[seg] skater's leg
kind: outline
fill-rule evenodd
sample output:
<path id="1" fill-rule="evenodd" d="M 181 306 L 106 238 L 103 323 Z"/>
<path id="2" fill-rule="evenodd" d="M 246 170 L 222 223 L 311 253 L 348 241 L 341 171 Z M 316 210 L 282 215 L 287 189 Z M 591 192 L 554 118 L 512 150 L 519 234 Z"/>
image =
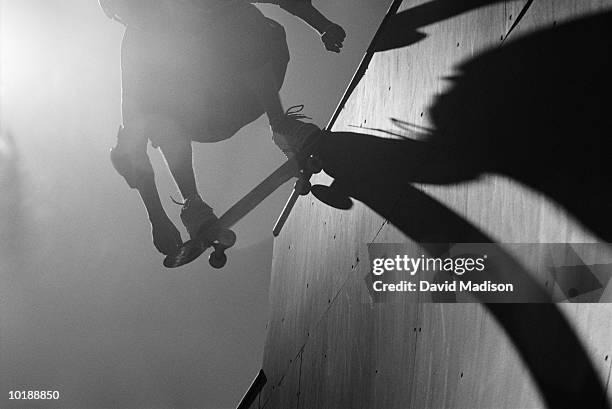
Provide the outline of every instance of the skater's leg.
<path id="1" fill-rule="evenodd" d="M 123 176 L 130 187 L 137 189 L 148 214 L 152 228 L 153 242 L 158 251 L 164 254 L 174 254 L 182 243 L 180 234 L 165 212 L 161 202 L 155 182 L 153 170 L 146 152 L 147 141 L 137 125 L 128 119 L 119 131 L 116 145 L 111 152 L 111 161 L 118 173 Z"/>
<path id="2" fill-rule="evenodd" d="M 237 50 L 243 53 L 239 54 L 235 49 L 231 54 L 248 55 L 249 52 L 254 53 L 250 63 L 242 66 L 243 71 L 239 78 L 243 86 L 252 92 L 268 117 L 273 136 L 273 140 L 277 145 L 288 157 L 300 151 L 307 143 L 311 136 L 321 130 L 316 125 L 300 121 L 308 117 L 299 113 L 304 106 L 293 107 L 285 111 L 278 92 L 282 84 L 277 83 L 285 76 L 279 74 L 288 57 L 283 51 L 286 47 L 284 32 L 277 28 L 275 32 L 270 31 L 268 24 L 264 19 L 261 26 L 265 26 L 267 30 L 261 30 L 261 36 L 269 40 L 264 45 L 257 43 L 252 46 L 253 50 Z M 255 27 L 258 20 L 254 16 L 251 23 Z M 245 21 L 245 26 L 250 22 Z"/>
<path id="3" fill-rule="evenodd" d="M 279 86 L 276 79 L 276 74 L 274 71 L 272 61 L 248 73 L 248 78 L 246 75 L 242 80 L 248 89 L 252 91 L 265 111 L 271 125 L 276 122 L 282 119 L 284 115 L 284 109 L 278 92 Z"/>
<path id="4" fill-rule="evenodd" d="M 291 156 L 301 150 L 304 146 L 309 138 L 320 130 L 317 126 L 311 123 L 303 122 L 299 120 L 307 117 L 299 113 L 304 106 L 294 107 L 287 111 L 284 110 L 278 92 L 278 88 L 272 62 L 268 63 L 254 70 L 249 72 L 248 76 L 243 79 L 244 83 L 257 97 L 259 102 L 264 109 L 269 120 L 273 135 L 273 140 L 278 147 L 284 152 L 287 157 Z"/>
<path id="5" fill-rule="evenodd" d="M 181 238 L 180 233 L 174 224 L 169 218 L 163 208 L 155 182 L 152 180 L 146 182 L 138 188 L 141 199 L 147 210 L 151 224 L 153 242 L 158 251 L 166 255 L 171 255 L 175 254 L 183 243 Z"/>
<path id="6" fill-rule="evenodd" d="M 193 157 L 191 141 L 178 138 L 175 140 L 164 142 L 160 147 L 168 166 L 184 200 L 186 200 L 190 197 L 199 195 L 197 188 L 193 166 Z"/>
<path id="7" fill-rule="evenodd" d="M 183 198 L 182 208 L 180 216 L 191 238 L 195 237 L 202 226 L 211 223 L 217 219 L 213 212 L 212 208 L 202 200 L 197 189 L 196 181 L 193 166 L 193 158 L 191 141 L 187 139 L 179 137 L 175 137 L 174 139 L 166 138 L 160 144 L 160 148 L 163 154 L 167 164 L 180 191 Z"/>

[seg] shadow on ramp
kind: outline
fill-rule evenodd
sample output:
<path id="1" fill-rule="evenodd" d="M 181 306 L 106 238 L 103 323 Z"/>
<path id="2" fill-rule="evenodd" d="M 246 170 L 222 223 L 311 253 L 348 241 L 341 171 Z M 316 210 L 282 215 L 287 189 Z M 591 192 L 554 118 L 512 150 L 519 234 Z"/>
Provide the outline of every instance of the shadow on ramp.
<path id="1" fill-rule="evenodd" d="M 315 187 L 312 192 L 325 202 L 339 208 L 350 207 L 349 197 L 363 202 L 416 242 L 489 242 L 493 240 L 462 217 L 439 202 L 413 187 L 410 183 L 452 184 L 490 173 L 508 176 L 546 195 L 561 205 L 604 241 L 612 241 L 612 191 L 609 187 L 612 168 L 610 134 L 612 117 L 605 108 L 611 93 L 612 13 L 582 19 L 530 35 L 510 44 L 483 54 L 459 66 L 449 91 L 437 98 L 429 112 L 435 127 L 425 140 L 393 140 L 352 133 L 329 133 L 322 146 L 320 155 L 325 165 L 325 171 L 335 179 L 330 187 Z M 608 408 L 606 393 L 581 342 L 555 304 L 485 304 L 511 339 L 533 376 L 547 405 L 552 408 Z M 537 289 L 539 285 L 532 279 L 530 273 L 517 265 L 513 272 Z"/>
<path id="2" fill-rule="evenodd" d="M 458 74 L 450 79 L 453 87 L 436 99 L 429 112 L 435 127 L 426 137 L 415 140 L 388 140 L 362 134 L 334 133 L 327 139 L 321 155 L 326 161 L 326 171 L 337 179 L 335 186 L 350 184 L 352 180 L 374 180 L 396 190 L 411 183 L 450 184 L 474 179 L 484 174 L 498 174 L 510 177 L 544 194 L 561 205 L 604 241 L 612 242 L 612 191 L 609 187 L 612 180 L 612 117 L 607 108 L 612 91 L 612 12 L 580 20 L 537 33 L 481 55 L 457 67 Z M 386 182 L 380 175 L 389 175 Z"/>

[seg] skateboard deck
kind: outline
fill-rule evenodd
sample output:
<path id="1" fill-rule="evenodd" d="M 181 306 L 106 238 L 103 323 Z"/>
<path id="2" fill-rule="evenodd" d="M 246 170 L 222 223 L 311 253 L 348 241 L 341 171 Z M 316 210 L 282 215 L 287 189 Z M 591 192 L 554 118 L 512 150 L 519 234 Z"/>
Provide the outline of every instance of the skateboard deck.
<path id="1" fill-rule="evenodd" d="M 316 136 L 305 151 L 287 160 L 270 175 L 232 206 L 217 220 L 211 224 L 202 227 L 196 238 L 189 240 L 182 245 L 177 254 L 167 256 L 164 260 L 163 265 L 168 268 L 175 268 L 186 264 L 196 259 L 210 247 L 214 249 L 209 258 L 210 265 L 215 268 L 222 268 L 227 260 L 225 250 L 232 247 L 236 241 L 236 237 L 231 228 L 278 188 L 293 178 L 298 178 L 294 189 L 304 196 L 310 192 L 310 178 L 312 174 L 320 172 L 322 168 L 320 161 L 314 155 L 320 135 Z"/>

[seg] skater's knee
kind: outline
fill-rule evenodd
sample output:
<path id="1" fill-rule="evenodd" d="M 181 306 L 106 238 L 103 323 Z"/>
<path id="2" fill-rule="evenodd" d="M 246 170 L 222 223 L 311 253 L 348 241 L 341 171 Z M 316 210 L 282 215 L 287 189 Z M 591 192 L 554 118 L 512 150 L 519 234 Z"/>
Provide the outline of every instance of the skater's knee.
<path id="1" fill-rule="evenodd" d="M 115 169 L 126 181 L 131 188 L 138 189 L 148 183 L 152 182 L 154 178 L 154 174 L 152 166 L 146 151 L 147 143 L 147 139 L 139 135 L 129 134 L 131 132 L 120 126 L 117 138 L 117 143 L 115 147 L 111 149 L 110 157 L 112 164 Z"/>

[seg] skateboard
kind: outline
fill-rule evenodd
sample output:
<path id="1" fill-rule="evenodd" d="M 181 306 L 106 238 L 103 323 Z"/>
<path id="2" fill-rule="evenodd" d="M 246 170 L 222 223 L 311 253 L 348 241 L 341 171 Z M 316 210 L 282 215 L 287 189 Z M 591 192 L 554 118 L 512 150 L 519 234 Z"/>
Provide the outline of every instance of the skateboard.
<path id="1" fill-rule="evenodd" d="M 209 257 L 209 264 L 214 268 L 223 268 L 228 260 L 225 251 L 233 246 L 236 241 L 236 236 L 231 228 L 278 188 L 293 178 L 298 178 L 293 189 L 301 195 L 307 195 L 311 188 L 310 179 L 312 175 L 320 172 L 323 166 L 315 153 L 318 142 L 322 133 L 319 133 L 300 154 L 295 155 L 286 161 L 270 175 L 232 206 L 218 219 L 211 224 L 202 226 L 196 237 L 184 243 L 176 254 L 167 256 L 164 260 L 163 265 L 168 268 L 175 268 L 194 261 L 209 248 L 214 248 Z"/>

